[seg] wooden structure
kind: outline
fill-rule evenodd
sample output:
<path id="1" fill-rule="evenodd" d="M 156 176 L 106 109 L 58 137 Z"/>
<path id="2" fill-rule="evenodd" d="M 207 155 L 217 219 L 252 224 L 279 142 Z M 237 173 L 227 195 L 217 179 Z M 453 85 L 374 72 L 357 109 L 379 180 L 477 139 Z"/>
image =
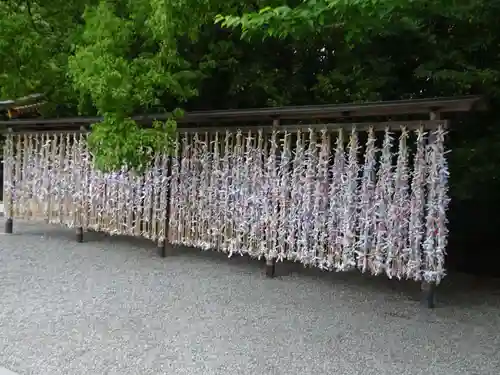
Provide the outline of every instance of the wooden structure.
<path id="1" fill-rule="evenodd" d="M 13 100 L 0 101 L 0 114 L 4 112 L 4 116 L 10 119 L 31 118 L 40 117 L 39 109 L 46 103 L 43 94 L 33 94 L 31 95 Z"/>
<path id="2" fill-rule="evenodd" d="M 5 179 L 6 233 L 12 233 L 14 218 L 37 219 L 76 228 L 77 241 L 83 241 L 84 231 L 91 230 L 145 237 L 157 242 L 162 256 L 166 256 L 170 244 L 185 245 L 266 259 L 266 274 L 273 277 L 276 261 L 285 259 L 328 270 L 347 271 L 352 269 L 422 282 L 428 307 L 434 306 L 434 288 L 445 275 L 447 184 L 447 169 L 444 139 L 448 123 L 442 115 L 482 108 L 478 97 L 466 97 L 347 105 L 197 112 L 189 113 L 179 122 L 177 146 L 173 155 L 156 155 L 149 170 L 141 176 L 125 170 L 107 174 L 94 170 L 86 142 L 87 128 L 100 118 L 38 119 L 0 122 L 5 131 Z M 136 117 L 145 124 L 166 115 Z"/>
<path id="3" fill-rule="evenodd" d="M 0 101 L 0 119 L 9 119 L 32 118 L 40 116 L 39 110 L 45 103 L 43 94 L 35 94 L 13 100 L 8 100 Z M 3 162 L 0 166 L 0 181 L 3 181 Z M 0 194 L 0 201 L 3 201 L 3 185 Z"/>

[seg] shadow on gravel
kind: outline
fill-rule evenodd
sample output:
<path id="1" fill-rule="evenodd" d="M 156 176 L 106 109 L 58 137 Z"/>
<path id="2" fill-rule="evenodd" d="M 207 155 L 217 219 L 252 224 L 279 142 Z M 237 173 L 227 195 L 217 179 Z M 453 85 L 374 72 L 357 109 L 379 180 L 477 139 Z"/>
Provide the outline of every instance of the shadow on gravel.
<path id="1" fill-rule="evenodd" d="M 420 284 L 406 280 L 389 279 L 383 275 L 378 276 L 364 275 L 356 271 L 346 272 L 335 272 L 323 271 L 316 268 L 307 268 L 298 263 L 286 261 L 277 264 L 275 283 L 286 282 L 287 279 L 296 277 L 312 279 L 324 286 L 335 284 L 358 289 L 366 293 L 374 293 L 382 297 L 384 301 L 399 300 L 403 299 L 415 301 L 420 301 Z M 216 267 L 227 266 L 233 268 L 235 272 L 263 272 L 264 266 L 264 260 L 253 259 L 248 256 L 235 255 L 229 259 L 227 254 L 214 251 L 207 251 L 181 246 L 175 246 L 169 256 L 163 259 L 157 254 L 157 243 L 146 239 L 121 235 L 113 236 L 97 232 L 85 232 L 84 237 L 84 242 L 90 245 L 94 243 L 109 244 L 112 251 L 119 251 L 118 246 L 124 251 L 134 251 L 138 248 L 144 249 L 152 257 L 158 258 L 158 262 L 167 262 L 170 257 L 181 257 L 188 262 L 191 258 L 196 263 L 202 260 Z M 483 277 L 465 274 L 451 273 L 444 280 L 437 289 L 437 309 L 472 308 L 476 306 L 482 306 L 492 308 L 500 308 L 500 278 Z M 24 236 L 52 238 L 67 241 L 75 241 L 75 230 L 49 225 L 45 225 L 41 231 L 39 223 L 22 223 L 16 227 L 13 236 Z"/>

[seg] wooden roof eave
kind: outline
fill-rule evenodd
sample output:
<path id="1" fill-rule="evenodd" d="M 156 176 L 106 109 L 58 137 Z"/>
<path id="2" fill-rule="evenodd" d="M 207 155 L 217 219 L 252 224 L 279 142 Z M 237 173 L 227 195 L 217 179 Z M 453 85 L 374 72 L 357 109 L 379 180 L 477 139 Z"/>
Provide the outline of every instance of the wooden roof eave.
<path id="1" fill-rule="evenodd" d="M 284 107 L 264 108 L 236 110 L 202 111 L 187 112 L 183 118 L 177 119 L 180 125 L 220 124 L 230 122 L 236 126 L 250 121 L 271 121 L 278 118 L 282 120 L 310 121 L 315 119 L 330 120 L 337 120 L 345 118 L 358 120 L 364 118 L 378 116 L 388 117 L 402 115 L 415 115 L 436 112 L 442 113 L 467 112 L 474 110 L 485 110 L 485 104 L 480 96 L 469 96 L 465 97 L 407 100 L 351 104 Z M 45 119 L 41 118 L 20 120 L 0 121 L 0 130 L 10 128 L 16 131 L 34 131 L 46 128 L 76 130 L 83 126 L 87 127 L 102 120 L 102 117 L 74 117 L 70 118 Z M 137 121 L 144 124 L 150 123 L 155 120 L 166 120 L 170 114 L 159 114 L 136 116 L 132 117 Z"/>

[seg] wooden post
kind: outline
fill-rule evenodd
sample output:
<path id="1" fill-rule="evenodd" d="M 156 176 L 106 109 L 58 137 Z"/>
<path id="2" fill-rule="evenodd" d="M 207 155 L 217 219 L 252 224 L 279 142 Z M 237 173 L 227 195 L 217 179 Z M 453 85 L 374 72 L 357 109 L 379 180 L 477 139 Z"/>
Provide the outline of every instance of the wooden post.
<path id="1" fill-rule="evenodd" d="M 274 258 L 267 258 L 266 261 L 265 273 L 267 277 L 272 278 L 275 276 L 276 266 L 276 259 Z M 280 122 L 279 118 L 275 118 L 274 120 L 273 118 L 273 128 L 279 127 L 280 123 Z"/>
<path id="2" fill-rule="evenodd" d="M 265 273 L 267 277 L 272 278 L 275 276 L 276 260 L 273 258 L 268 258 L 270 259 L 266 259 L 266 262 Z"/>
<path id="3" fill-rule="evenodd" d="M 84 232 L 82 227 L 80 226 L 76 228 L 76 240 L 78 243 L 82 243 L 83 241 L 83 234 Z"/>
<path id="4" fill-rule="evenodd" d="M 435 291 L 436 287 L 435 283 L 421 282 L 421 292 L 422 296 L 421 300 L 423 305 L 424 305 L 428 308 L 435 308 Z M 441 114 L 436 111 L 430 111 L 430 120 L 434 121 L 435 120 L 441 120 Z M 430 136 L 432 138 L 432 132 Z"/>
<path id="5" fill-rule="evenodd" d="M 167 254 L 166 247 L 168 243 L 168 242 L 165 237 L 165 239 L 163 241 L 159 241 L 157 250 L 158 254 L 161 258 L 165 258 Z"/>
<path id="6" fill-rule="evenodd" d="M 432 283 L 422 282 L 421 286 L 422 296 L 422 303 L 428 308 L 434 308 L 435 306 L 435 291 L 436 287 L 435 283 Z"/>
<path id="7" fill-rule="evenodd" d="M 8 234 L 12 234 L 13 232 L 13 221 L 12 217 L 8 217 L 6 220 L 5 225 L 5 233 Z"/>

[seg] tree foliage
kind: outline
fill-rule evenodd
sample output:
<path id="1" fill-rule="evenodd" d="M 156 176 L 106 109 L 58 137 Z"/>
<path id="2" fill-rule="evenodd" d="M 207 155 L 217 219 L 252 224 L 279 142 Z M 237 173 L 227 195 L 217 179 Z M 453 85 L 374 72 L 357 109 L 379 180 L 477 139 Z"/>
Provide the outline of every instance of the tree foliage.
<path id="1" fill-rule="evenodd" d="M 42 91 L 49 97 L 46 116 L 89 115 L 101 114 L 105 120 L 92 128 L 91 145 L 99 168 L 107 170 L 116 169 L 125 164 L 134 168 L 142 168 L 149 162 L 151 151 L 168 150 L 172 133 L 175 129 L 175 115 L 168 121 L 144 129 L 131 119 L 132 114 L 172 112 L 176 109 L 193 110 L 329 103 L 475 94 L 487 95 L 494 101 L 499 99 L 500 67 L 497 63 L 500 55 L 500 31 L 494 26 L 500 14 L 500 0 L 291 0 L 284 2 L 273 0 L 234 1 L 198 0 L 54 0 L 48 3 L 37 0 L 3 0 L 0 4 L 0 96 L 6 99 Z M 471 125 L 460 125 L 452 136 L 453 145 L 452 162 L 454 195 L 466 198 L 499 181 L 500 159 L 496 151 L 500 138 L 496 117 L 490 115 L 471 130 Z"/>
<path id="2" fill-rule="evenodd" d="M 102 1 L 94 7 L 88 7 L 83 15 L 84 24 L 73 53 L 68 59 L 68 73 L 76 90 L 89 98 L 99 113 L 105 116 L 103 122 L 95 125 L 90 140 L 90 145 L 97 155 L 96 160 L 97 166 L 102 169 L 118 169 L 125 163 L 135 168 L 142 168 L 148 165 L 152 151 L 167 151 L 172 133 L 175 129 L 175 122 L 156 123 L 152 128 L 143 128 L 130 118 L 132 114 L 153 108 L 161 103 L 160 98 L 166 93 L 177 101 L 182 102 L 196 95 L 196 82 L 199 78 L 199 72 L 192 70 L 192 64 L 178 55 L 176 39 L 185 29 L 180 28 L 166 17 L 177 19 L 173 16 L 175 9 L 165 1 L 142 1 L 116 2 Z"/>

